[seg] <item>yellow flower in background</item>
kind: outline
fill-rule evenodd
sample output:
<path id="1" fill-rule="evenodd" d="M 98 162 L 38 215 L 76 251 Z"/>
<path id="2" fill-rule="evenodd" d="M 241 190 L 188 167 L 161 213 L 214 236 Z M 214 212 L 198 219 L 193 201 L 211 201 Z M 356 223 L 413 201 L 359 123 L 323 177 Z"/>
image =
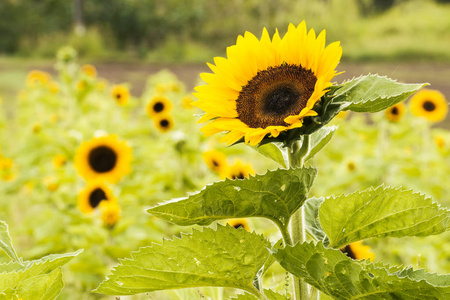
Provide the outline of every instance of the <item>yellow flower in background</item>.
<path id="1" fill-rule="evenodd" d="M 113 99 L 115 99 L 118 105 L 123 106 L 127 104 L 129 100 L 130 96 L 130 94 L 129 90 L 126 86 L 122 85 L 117 85 L 113 86 L 111 93 Z"/>
<path id="2" fill-rule="evenodd" d="M 352 172 L 356 170 L 356 166 L 355 162 L 351 161 L 350 160 L 347 164 L 347 167 L 348 171 Z"/>
<path id="3" fill-rule="evenodd" d="M 79 92 L 81 92 L 85 91 L 88 85 L 86 81 L 87 80 L 82 79 L 77 82 L 76 87 Z"/>
<path id="4" fill-rule="evenodd" d="M 242 161 L 238 160 L 232 165 L 228 167 L 226 178 L 227 177 L 234 180 L 235 179 L 242 179 L 249 178 L 250 175 L 255 175 L 255 173 L 250 163 L 243 163 Z"/>
<path id="5" fill-rule="evenodd" d="M 59 91 L 59 86 L 57 82 L 51 81 L 48 85 L 48 87 L 51 93 L 53 94 L 57 94 Z"/>
<path id="6" fill-rule="evenodd" d="M 29 87 L 45 86 L 51 80 L 51 76 L 47 73 L 42 71 L 37 70 L 33 70 L 28 73 L 26 80 L 26 85 Z"/>
<path id="7" fill-rule="evenodd" d="M 340 111 L 336 116 L 336 118 L 341 119 L 345 119 L 347 117 L 348 113 L 348 111 Z"/>
<path id="8" fill-rule="evenodd" d="M 53 124 L 57 123 L 59 119 L 59 118 L 58 114 L 52 114 L 49 118 L 49 122 Z"/>
<path id="9" fill-rule="evenodd" d="M 85 64 L 87 65 L 83 65 L 81 69 L 83 73 L 87 75 L 88 77 L 95 78 L 97 76 L 97 72 L 96 68 L 92 65 L 90 64 Z"/>
<path id="10" fill-rule="evenodd" d="M 153 97 L 148 103 L 146 109 L 147 115 L 151 118 L 153 118 L 159 115 L 168 113 L 170 112 L 172 108 L 172 104 L 170 100 L 165 96 L 161 95 L 160 95 Z"/>
<path id="11" fill-rule="evenodd" d="M 1 179 L 5 181 L 12 181 L 16 178 L 16 174 L 12 172 L 6 172 L 1 175 Z"/>
<path id="12" fill-rule="evenodd" d="M 40 123 L 36 123 L 34 124 L 33 124 L 32 128 L 32 132 L 36 134 L 40 132 L 42 128 L 41 124 Z"/>
<path id="13" fill-rule="evenodd" d="M 1 154 L 0 157 L 0 171 L 5 170 L 11 170 L 14 164 L 12 159 L 8 158 L 1 157 Z"/>
<path id="14" fill-rule="evenodd" d="M 375 254 L 371 252 L 370 253 L 371 248 L 370 246 L 362 244 L 362 241 L 357 241 L 359 242 L 352 243 L 342 248 L 341 247 L 341 251 L 347 255 L 349 257 L 355 260 L 368 259 L 373 262 L 375 258 Z"/>
<path id="15" fill-rule="evenodd" d="M 66 156 L 62 154 L 59 154 L 54 156 L 52 162 L 53 162 L 53 166 L 57 169 L 58 169 L 65 165 L 67 161 L 67 157 Z"/>
<path id="16" fill-rule="evenodd" d="M 440 150 L 444 149 L 446 143 L 444 138 L 443 137 L 438 135 L 439 136 L 435 136 L 434 139 L 435 144 Z"/>
<path id="17" fill-rule="evenodd" d="M 155 86 L 155 90 L 159 93 L 162 94 L 166 92 L 167 89 L 165 85 L 163 84 L 158 84 Z"/>
<path id="18" fill-rule="evenodd" d="M 406 107 L 404 103 L 401 102 L 385 110 L 385 117 L 388 121 L 393 122 L 399 122 L 402 118 L 405 113 L 406 109 Z"/>
<path id="19" fill-rule="evenodd" d="M 191 109 L 195 107 L 192 105 L 193 101 L 193 100 L 191 96 L 184 96 L 182 99 L 182 106 L 187 109 Z"/>
<path id="20" fill-rule="evenodd" d="M 247 219 L 233 219 L 229 221 L 226 223 L 233 227 L 237 229 L 242 228 L 243 228 L 248 231 L 250 231 L 250 229 L 247 221 L 245 220 Z"/>
<path id="21" fill-rule="evenodd" d="M 109 135 L 101 137 L 94 138 L 89 141 L 83 142 L 81 146 L 77 149 L 74 160 L 75 166 L 81 176 L 88 180 L 93 179 L 99 179 L 114 183 L 118 182 L 124 175 L 129 173 L 131 169 L 130 165 L 132 158 L 132 150 L 126 141 L 120 141 L 116 135 Z"/>
<path id="22" fill-rule="evenodd" d="M 440 92 L 436 90 L 426 89 L 422 89 L 417 92 L 410 100 L 412 113 L 416 116 L 423 117 L 430 121 L 434 122 L 438 122 L 444 120 L 447 114 L 448 110 L 448 105 L 444 95 Z"/>
<path id="23" fill-rule="evenodd" d="M 204 152 L 202 155 L 203 159 L 208 167 L 210 169 L 214 172 L 220 175 L 225 174 L 226 171 L 228 167 L 225 154 L 219 151 L 215 150 L 211 150 Z"/>
<path id="24" fill-rule="evenodd" d="M 177 82 L 171 82 L 169 83 L 168 83 L 167 87 L 170 91 L 175 92 L 180 92 L 181 88 L 179 83 Z"/>
<path id="25" fill-rule="evenodd" d="M 108 85 L 108 81 L 105 79 L 99 79 L 96 84 L 96 87 L 98 91 L 102 92 L 106 90 Z"/>
<path id="26" fill-rule="evenodd" d="M 213 73 L 204 73 L 200 75 L 207 85 L 196 87 L 196 96 L 199 100 L 192 103 L 206 112 L 199 122 L 213 120 L 202 128 L 206 137 L 223 131 L 228 132 L 220 141 L 229 144 L 236 142 L 243 138 L 252 145 L 258 144 L 268 134 L 276 138 L 281 132 L 302 126 L 303 117 L 318 115 L 313 108 L 331 85 L 331 80 L 336 74 L 335 69 L 343 53 L 338 41 L 325 48 L 325 31 L 321 32 L 317 38 L 313 29 L 308 32 L 304 21 L 297 27 L 290 24 L 287 32 L 282 39 L 276 31 L 272 39 L 265 28 L 260 40 L 247 31 L 244 36 L 238 36 L 236 45 L 227 48 L 227 58 L 216 57 L 214 61 L 216 65 L 208 64 Z"/>
<path id="27" fill-rule="evenodd" d="M 100 209 L 102 213 L 101 217 L 104 225 L 107 227 L 111 228 L 115 226 L 121 219 L 121 208 L 119 204 L 118 205 L 116 201 L 102 201 L 100 204 Z"/>
<path id="28" fill-rule="evenodd" d="M 78 198 L 78 207 L 80 211 L 87 214 L 93 212 L 95 208 L 97 208 L 101 202 L 108 201 L 115 202 L 115 198 L 111 189 L 106 185 L 104 181 L 100 180 L 94 180 L 88 182 L 87 186 L 79 193 Z"/>
<path id="29" fill-rule="evenodd" d="M 43 179 L 43 182 L 48 191 L 53 192 L 57 190 L 59 188 L 60 184 L 57 178 L 53 176 L 48 176 Z"/>
<path id="30" fill-rule="evenodd" d="M 174 121 L 171 115 L 167 114 L 162 114 L 164 115 L 158 115 L 153 118 L 153 122 L 156 129 L 161 132 L 164 133 L 170 131 L 174 126 Z"/>

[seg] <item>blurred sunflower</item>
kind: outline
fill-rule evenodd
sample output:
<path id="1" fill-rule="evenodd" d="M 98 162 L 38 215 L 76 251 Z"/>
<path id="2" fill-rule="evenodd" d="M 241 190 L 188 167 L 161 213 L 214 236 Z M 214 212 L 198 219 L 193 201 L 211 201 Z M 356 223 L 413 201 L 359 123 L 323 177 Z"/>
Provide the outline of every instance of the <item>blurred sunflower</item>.
<path id="1" fill-rule="evenodd" d="M 341 251 L 347 255 L 349 257 L 355 260 L 368 259 L 373 262 L 375 258 L 375 254 L 371 252 L 370 253 L 371 248 L 370 246 L 362 244 L 362 241 L 357 241 L 359 242 L 352 243 L 342 248 L 341 247 Z"/>
<path id="2" fill-rule="evenodd" d="M 62 154 L 57 154 L 59 155 L 55 155 L 52 160 L 54 168 L 58 169 L 65 165 L 67 161 L 67 157 L 66 156 Z"/>
<path id="3" fill-rule="evenodd" d="M 150 118 L 156 117 L 158 115 L 164 114 L 170 112 L 172 108 L 172 104 L 170 100 L 166 97 L 162 95 L 158 95 L 158 96 L 153 97 L 148 103 L 146 108 L 147 114 Z"/>
<path id="4" fill-rule="evenodd" d="M 118 105 L 123 106 L 127 104 L 130 98 L 130 94 L 129 90 L 126 86 L 122 85 L 116 85 L 114 86 L 113 87 L 111 93 L 113 99 L 115 99 Z"/>
<path id="5" fill-rule="evenodd" d="M 89 141 L 83 142 L 81 146 L 77 149 L 74 160 L 75 166 L 81 176 L 88 180 L 93 179 L 102 179 L 114 183 L 118 182 L 122 177 L 124 175 L 130 173 L 130 163 L 132 159 L 132 148 L 124 141 L 120 141 L 116 135 L 109 135 L 101 137 L 94 138 Z"/>
<path id="6" fill-rule="evenodd" d="M 29 87 L 44 86 L 49 82 L 51 78 L 50 74 L 47 73 L 42 71 L 37 70 L 33 70 L 28 73 L 26 80 L 26 85 Z"/>
<path id="7" fill-rule="evenodd" d="M 247 219 L 233 219 L 229 221 L 226 223 L 233 227 L 237 229 L 242 227 L 243 228 L 248 231 L 250 231 L 250 229 L 247 221 L 245 220 Z"/>
<path id="8" fill-rule="evenodd" d="M 193 100 L 191 96 L 184 96 L 182 99 L 182 106 L 187 109 L 191 109 L 195 107 L 192 105 L 193 101 Z"/>
<path id="9" fill-rule="evenodd" d="M 121 208 L 119 204 L 118 205 L 116 201 L 102 201 L 99 206 L 102 213 L 102 216 L 101 216 L 103 223 L 106 227 L 112 228 L 113 227 L 120 221 L 121 217 Z"/>
<path id="10" fill-rule="evenodd" d="M 228 167 L 225 154 L 219 151 L 215 150 L 211 150 L 204 152 L 202 155 L 203 159 L 208 167 L 210 169 L 214 172 L 220 175 L 221 175 L 225 175 L 221 177 L 225 177 L 226 175 L 223 174 L 225 174 Z"/>
<path id="11" fill-rule="evenodd" d="M 82 66 L 81 71 L 89 77 L 94 78 L 97 76 L 97 72 L 96 68 L 92 65 L 88 64 Z"/>
<path id="12" fill-rule="evenodd" d="M 249 175 L 255 175 L 255 173 L 250 163 L 244 163 L 238 159 L 235 163 L 228 168 L 226 177 L 227 177 L 233 180 L 236 179 L 242 179 L 249 178 Z"/>
<path id="13" fill-rule="evenodd" d="M 57 94 L 59 91 L 59 86 L 57 82 L 51 81 L 48 85 L 48 87 L 51 93 L 53 94 Z"/>
<path id="14" fill-rule="evenodd" d="M 164 133 L 171 130 L 174 126 L 174 122 L 172 117 L 168 114 L 162 114 L 164 115 L 159 115 L 153 119 L 154 121 L 154 125 L 158 131 Z"/>
<path id="15" fill-rule="evenodd" d="M 439 136 L 435 136 L 434 139 L 435 144 L 440 150 L 444 149 L 446 143 L 444 138 L 442 136 L 438 135 Z"/>
<path id="16" fill-rule="evenodd" d="M 401 102 L 385 110 L 385 117 L 388 121 L 393 122 L 399 122 L 402 118 L 405 113 L 406 109 L 405 104 Z"/>
<path id="17" fill-rule="evenodd" d="M 446 101 L 445 96 L 440 92 L 436 90 L 424 89 L 418 91 L 411 99 L 411 109 L 412 113 L 416 116 L 423 117 L 430 121 L 436 122 L 444 120 L 447 114 L 448 110 L 448 105 Z"/>
<path id="18" fill-rule="evenodd" d="M 227 48 L 227 58 L 216 57 L 214 61 L 216 65 L 208 64 L 213 73 L 204 73 L 200 75 L 207 85 L 196 87 L 196 96 L 199 100 L 192 103 L 206 112 L 199 122 L 213 120 L 201 129 L 206 137 L 224 131 L 228 132 L 220 141 L 229 144 L 236 142 L 243 138 L 252 145 L 258 144 L 268 134 L 276 138 L 281 132 L 302 126 L 304 117 L 317 115 L 313 108 L 331 85 L 331 80 L 336 74 L 335 69 L 343 52 L 338 41 L 325 48 L 325 31 L 321 32 L 317 38 L 313 28 L 308 32 L 304 21 L 297 27 L 290 23 L 287 33 L 281 39 L 277 30 L 271 40 L 266 29 L 264 29 L 260 40 L 247 31 L 244 36 L 238 36 L 236 45 Z"/>
<path id="19" fill-rule="evenodd" d="M 53 176 L 48 176 L 43 179 L 43 183 L 47 189 L 48 191 L 53 192 L 57 190 L 59 188 L 60 184 L 57 178 Z"/>
<path id="20" fill-rule="evenodd" d="M 108 201 L 115 202 L 115 199 L 112 191 L 103 181 L 99 180 L 89 181 L 85 188 L 79 193 L 78 198 L 78 206 L 81 212 L 86 213 L 86 214 L 91 213 L 94 209 L 98 207 L 100 203 L 104 201 Z"/>

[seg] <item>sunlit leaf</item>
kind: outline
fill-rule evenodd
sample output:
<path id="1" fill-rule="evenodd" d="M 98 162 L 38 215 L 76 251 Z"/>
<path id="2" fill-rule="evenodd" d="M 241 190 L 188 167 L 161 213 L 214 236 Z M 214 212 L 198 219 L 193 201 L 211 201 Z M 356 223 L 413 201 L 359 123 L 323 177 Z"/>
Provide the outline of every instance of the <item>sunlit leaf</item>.
<path id="1" fill-rule="evenodd" d="M 310 150 L 308 154 L 305 158 L 304 161 L 306 161 L 312 158 L 324 147 L 325 147 L 332 138 L 334 134 L 338 128 L 338 126 L 326 126 L 328 127 L 323 127 L 317 131 L 310 135 Z"/>
<path id="2" fill-rule="evenodd" d="M 11 238 L 9 234 L 8 226 L 4 221 L 0 221 L 0 248 L 4 250 L 7 255 L 12 259 L 20 263 L 20 259 L 16 253 L 13 247 Z"/>
<path id="3" fill-rule="evenodd" d="M 349 110 L 357 112 L 368 112 L 372 113 L 384 110 L 406 99 L 411 95 L 411 94 L 428 84 L 409 84 L 399 83 L 392 79 L 374 74 L 368 74 L 370 75 L 361 76 L 343 83 L 334 93 L 335 97 L 332 102 L 347 102 L 351 104 L 343 110 Z"/>
<path id="4" fill-rule="evenodd" d="M 325 241 L 327 238 L 320 224 L 319 219 L 319 207 L 325 199 L 322 197 L 320 198 L 312 198 L 307 200 L 304 205 L 305 223 L 305 229 L 318 241 Z"/>
<path id="5" fill-rule="evenodd" d="M 24 299 L 35 300 L 52 300 L 57 298 L 64 286 L 61 269 L 57 268 L 48 274 L 45 274 L 29 278 L 20 282 L 20 284 L 15 288 L 17 297 Z"/>
<path id="6" fill-rule="evenodd" d="M 286 300 L 289 299 L 285 296 L 277 293 L 271 290 L 267 289 L 265 289 L 264 292 L 265 295 L 268 300 Z M 235 297 L 230 298 L 230 300 L 254 300 L 258 299 L 257 297 L 252 294 L 246 293 L 244 294 L 240 294 Z"/>
<path id="7" fill-rule="evenodd" d="M 264 175 L 258 175 L 242 180 L 226 180 L 207 186 L 201 191 L 186 198 L 172 200 L 150 209 L 147 212 L 173 223 L 180 225 L 207 225 L 217 220 L 233 218 L 258 217 L 265 217 L 286 226 L 291 216 L 304 202 L 317 173 L 315 168 L 302 168 L 300 169 L 281 169 L 274 171 L 269 171 Z"/>
<path id="8" fill-rule="evenodd" d="M 320 224 L 329 239 L 327 246 L 338 248 L 353 242 L 374 237 L 384 237 L 425 236 L 439 234 L 447 230 L 450 225 L 450 212 L 422 194 L 399 188 L 381 186 L 377 188 L 372 188 L 346 195 L 326 198 L 319 208 L 319 218 Z"/>
<path id="9" fill-rule="evenodd" d="M 254 233 L 250 233 L 243 229 L 235 229 L 229 225 L 225 226 L 218 225 L 217 231 L 210 228 L 204 228 L 202 232 L 194 230 L 192 234 L 183 234 L 181 239 L 164 240 L 162 245 L 156 244 L 131 253 L 131 258 L 123 260 L 101 284 L 94 292 L 112 295 L 127 295 L 169 289 L 209 286 L 237 288 L 251 292 L 255 289 L 252 284 L 254 277 L 270 255 L 268 251 L 270 244 L 264 237 Z"/>
<path id="10" fill-rule="evenodd" d="M 284 168 L 287 168 L 286 163 L 288 160 L 287 155 L 286 148 L 283 148 L 280 143 L 277 143 L 273 142 L 275 143 L 270 143 L 259 145 L 261 146 L 253 147 L 253 148 L 261 154 L 266 157 L 271 159 L 279 164 Z"/>
<path id="11" fill-rule="evenodd" d="M 396 271 L 391 273 L 389 269 L 384 267 L 363 261 L 359 262 L 353 260 L 338 250 L 323 247 L 322 243 L 315 244 L 311 243 L 299 243 L 295 246 L 279 250 L 273 254 L 283 267 L 289 272 L 301 278 L 324 293 L 336 299 L 387 299 L 412 300 L 435 299 L 447 299 L 450 295 L 450 281 L 448 275 L 439 276 L 434 274 L 427 274 L 422 271 L 413 271 L 409 269 L 401 270 L 397 268 L 391 268 Z"/>
<path id="12" fill-rule="evenodd" d="M 53 270 L 62 266 L 68 262 L 83 251 L 81 250 L 75 252 L 63 254 L 55 254 L 47 256 L 37 260 L 29 261 L 23 261 L 24 265 L 18 269 L 11 270 L 11 264 L 5 265 L 6 272 L 0 269 L 0 290 L 5 290 L 12 287 L 16 286 L 23 281 L 30 278 L 50 273 Z"/>

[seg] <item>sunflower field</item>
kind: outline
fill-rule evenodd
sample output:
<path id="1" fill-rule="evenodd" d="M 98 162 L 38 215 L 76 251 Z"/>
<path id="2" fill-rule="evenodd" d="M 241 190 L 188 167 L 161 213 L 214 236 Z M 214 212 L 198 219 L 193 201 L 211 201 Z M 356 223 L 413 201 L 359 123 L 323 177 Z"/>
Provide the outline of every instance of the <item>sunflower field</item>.
<path id="1" fill-rule="evenodd" d="M 165 69 L 147 77 L 142 93 L 135 92 L 130 82 L 113 82 L 102 77 L 95 65 L 80 63 L 77 50 L 67 45 L 57 51 L 52 73 L 35 68 L 29 72 L 16 97 L 0 103 L 0 299 L 168 299 L 304 300 L 312 299 L 450 299 L 450 131 L 441 126 L 448 113 L 448 101 L 444 93 L 424 82 L 403 83 L 382 75 L 365 74 L 342 81 L 340 62 L 344 50 L 339 41 L 329 41 L 324 30 L 317 33 L 303 20 L 280 31 L 244 32 L 226 51 L 225 57 L 215 57 L 208 65 L 209 71 L 198 75 L 194 92 L 172 72 Z"/>

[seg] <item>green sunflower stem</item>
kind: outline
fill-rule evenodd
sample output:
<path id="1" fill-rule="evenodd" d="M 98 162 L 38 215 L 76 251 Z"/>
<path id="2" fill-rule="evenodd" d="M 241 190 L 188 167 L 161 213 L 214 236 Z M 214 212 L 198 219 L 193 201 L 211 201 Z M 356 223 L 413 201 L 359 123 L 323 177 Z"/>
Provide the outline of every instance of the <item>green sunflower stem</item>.
<path id="1" fill-rule="evenodd" d="M 299 167 L 303 167 L 304 163 L 304 159 L 310 151 L 310 136 L 308 135 L 303 136 L 301 146 L 298 141 L 292 144 L 288 152 L 289 154 L 289 168 Z M 306 238 L 306 234 L 304 226 L 304 209 L 302 205 L 298 211 L 293 214 L 291 222 L 291 226 L 290 230 L 291 242 L 290 240 L 292 246 L 300 242 L 300 243 L 305 242 Z M 308 285 L 295 276 L 293 276 L 294 300 L 304 300 L 309 299 Z"/>

